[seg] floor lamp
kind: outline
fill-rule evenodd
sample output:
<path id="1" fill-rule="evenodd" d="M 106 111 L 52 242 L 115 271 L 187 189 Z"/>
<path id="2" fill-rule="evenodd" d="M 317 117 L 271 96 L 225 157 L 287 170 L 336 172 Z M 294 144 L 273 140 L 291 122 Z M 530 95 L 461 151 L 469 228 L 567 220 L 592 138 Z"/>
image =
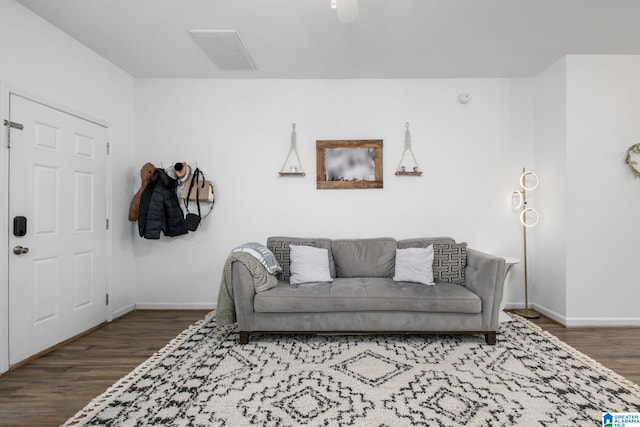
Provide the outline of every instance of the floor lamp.
<path id="1" fill-rule="evenodd" d="M 527 250 L 527 233 L 528 229 L 536 226 L 539 220 L 538 212 L 533 208 L 527 206 L 527 191 L 532 191 L 536 189 L 538 185 L 538 176 L 532 171 L 528 171 L 524 167 L 520 179 L 520 184 L 521 190 L 513 192 L 512 197 L 512 207 L 517 210 L 520 210 L 520 221 L 523 227 L 524 263 L 525 309 L 514 310 L 515 313 L 529 319 L 539 318 L 540 314 L 533 309 L 529 309 L 528 294 L 528 273 Z"/>

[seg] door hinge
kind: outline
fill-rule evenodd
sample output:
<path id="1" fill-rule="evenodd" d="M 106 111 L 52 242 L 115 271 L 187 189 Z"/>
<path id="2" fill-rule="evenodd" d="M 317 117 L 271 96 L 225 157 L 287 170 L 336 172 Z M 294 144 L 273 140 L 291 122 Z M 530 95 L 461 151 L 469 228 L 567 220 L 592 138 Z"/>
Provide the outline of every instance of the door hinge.
<path id="1" fill-rule="evenodd" d="M 106 229 L 109 230 L 109 224 L 110 226 L 109 222 L 109 218 L 107 218 L 106 221 Z"/>
<path id="2" fill-rule="evenodd" d="M 111 143 L 107 142 L 106 147 L 106 154 L 109 155 L 110 153 L 110 144 Z"/>
<path id="3" fill-rule="evenodd" d="M 109 303 L 109 296 L 108 292 L 105 296 L 105 303 L 108 307 Z"/>
<path id="4" fill-rule="evenodd" d="M 22 124 L 15 122 L 7 120 L 4 120 L 3 124 L 7 127 L 16 129 L 21 130 L 25 129 L 24 128 L 24 126 Z"/>

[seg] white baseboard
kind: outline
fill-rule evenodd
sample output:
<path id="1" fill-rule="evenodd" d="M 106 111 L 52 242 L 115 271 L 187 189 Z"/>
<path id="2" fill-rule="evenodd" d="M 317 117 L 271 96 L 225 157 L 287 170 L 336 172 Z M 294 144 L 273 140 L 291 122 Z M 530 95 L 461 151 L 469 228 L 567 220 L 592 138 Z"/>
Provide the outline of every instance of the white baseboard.
<path id="1" fill-rule="evenodd" d="M 135 304 L 131 304 L 114 311 L 112 314 L 112 319 L 116 319 L 132 311 L 136 308 Z"/>
<path id="2" fill-rule="evenodd" d="M 640 326 L 640 318 L 636 317 L 600 317 L 596 318 L 584 317 L 568 317 L 566 320 L 565 326 L 569 327 L 590 326 L 619 327 L 636 326 L 634 327 Z"/>
<path id="3" fill-rule="evenodd" d="M 566 321 L 566 317 L 552 310 L 550 310 L 540 305 L 534 304 L 533 304 L 532 308 L 540 313 L 553 320 L 561 324 L 562 325 L 567 326 Z"/>
<path id="4" fill-rule="evenodd" d="M 531 304 L 530 308 L 563 325 L 566 326 L 566 322 L 565 317 L 555 312 L 537 304 Z M 504 308 L 513 310 L 517 309 L 524 309 L 525 305 L 522 303 L 507 303 Z"/>
<path id="5" fill-rule="evenodd" d="M 212 302 L 204 303 L 166 303 L 144 302 L 134 304 L 136 309 L 161 310 L 211 310 L 215 308 L 216 304 Z"/>
<path id="6" fill-rule="evenodd" d="M 640 326 L 640 317 L 566 317 L 554 311 L 537 304 L 533 304 L 532 308 L 549 318 L 567 327 L 592 326 Z M 122 308 L 113 313 L 114 318 L 118 317 L 134 309 L 163 310 L 212 310 L 216 308 L 216 304 L 212 302 L 206 303 L 167 303 L 144 302 Z M 505 309 L 520 309 L 524 308 L 524 304 L 512 303 L 506 303 Z"/>
<path id="7" fill-rule="evenodd" d="M 567 317 L 545 307 L 537 304 L 532 304 L 532 308 L 547 317 L 567 327 L 576 327 L 587 326 L 604 327 L 627 326 L 640 326 L 640 317 Z M 524 308 L 524 304 L 519 307 L 508 306 L 508 308 Z"/>

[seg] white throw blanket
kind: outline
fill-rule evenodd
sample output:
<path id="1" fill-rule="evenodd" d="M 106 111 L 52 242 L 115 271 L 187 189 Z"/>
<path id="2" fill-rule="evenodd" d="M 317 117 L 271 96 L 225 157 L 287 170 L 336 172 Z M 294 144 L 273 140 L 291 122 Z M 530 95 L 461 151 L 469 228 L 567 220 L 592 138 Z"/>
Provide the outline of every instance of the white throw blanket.
<path id="1" fill-rule="evenodd" d="M 264 245 L 254 242 L 248 242 L 232 250 L 232 253 L 243 252 L 249 253 L 262 263 L 270 274 L 276 274 L 282 272 L 282 268 L 271 251 Z"/>

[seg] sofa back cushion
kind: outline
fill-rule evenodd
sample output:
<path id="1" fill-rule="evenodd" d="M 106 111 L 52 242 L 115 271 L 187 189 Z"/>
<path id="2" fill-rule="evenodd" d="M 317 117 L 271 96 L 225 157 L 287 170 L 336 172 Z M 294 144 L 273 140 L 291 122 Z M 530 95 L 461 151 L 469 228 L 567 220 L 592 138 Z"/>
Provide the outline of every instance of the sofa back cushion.
<path id="1" fill-rule="evenodd" d="M 403 240 L 398 242 L 398 248 L 402 249 L 414 247 L 426 247 L 433 245 L 434 252 L 433 271 L 434 280 L 437 282 L 446 282 L 465 285 L 466 257 L 467 243 L 456 243 L 452 238 L 443 237 L 441 238 L 420 238 Z"/>
<path id="2" fill-rule="evenodd" d="M 439 243 L 455 243 L 455 239 L 448 237 L 429 237 L 427 238 L 415 238 L 400 240 L 398 242 L 398 249 L 416 248 L 417 247 L 425 248 L 432 244 Z"/>
<path id="3" fill-rule="evenodd" d="M 336 277 L 393 277 L 395 268 L 395 257 L 397 245 L 397 241 L 392 238 L 376 238 L 374 239 L 342 239 L 334 240 L 332 244 L 332 250 L 336 272 Z"/>
<path id="4" fill-rule="evenodd" d="M 297 245 L 310 246 L 320 248 L 328 249 L 329 267 L 332 277 L 336 277 L 336 271 L 332 253 L 332 240 L 324 238 L 306 238 L 284 237 L 276 236 L 274 237 L 269 237 L 267 241 L 267 248 L 271 251 L 282 268 L 282 272 L 277 275 L 278 280 L 290 281 L 290 250 L 289 246 L 292 244 Z"/>

